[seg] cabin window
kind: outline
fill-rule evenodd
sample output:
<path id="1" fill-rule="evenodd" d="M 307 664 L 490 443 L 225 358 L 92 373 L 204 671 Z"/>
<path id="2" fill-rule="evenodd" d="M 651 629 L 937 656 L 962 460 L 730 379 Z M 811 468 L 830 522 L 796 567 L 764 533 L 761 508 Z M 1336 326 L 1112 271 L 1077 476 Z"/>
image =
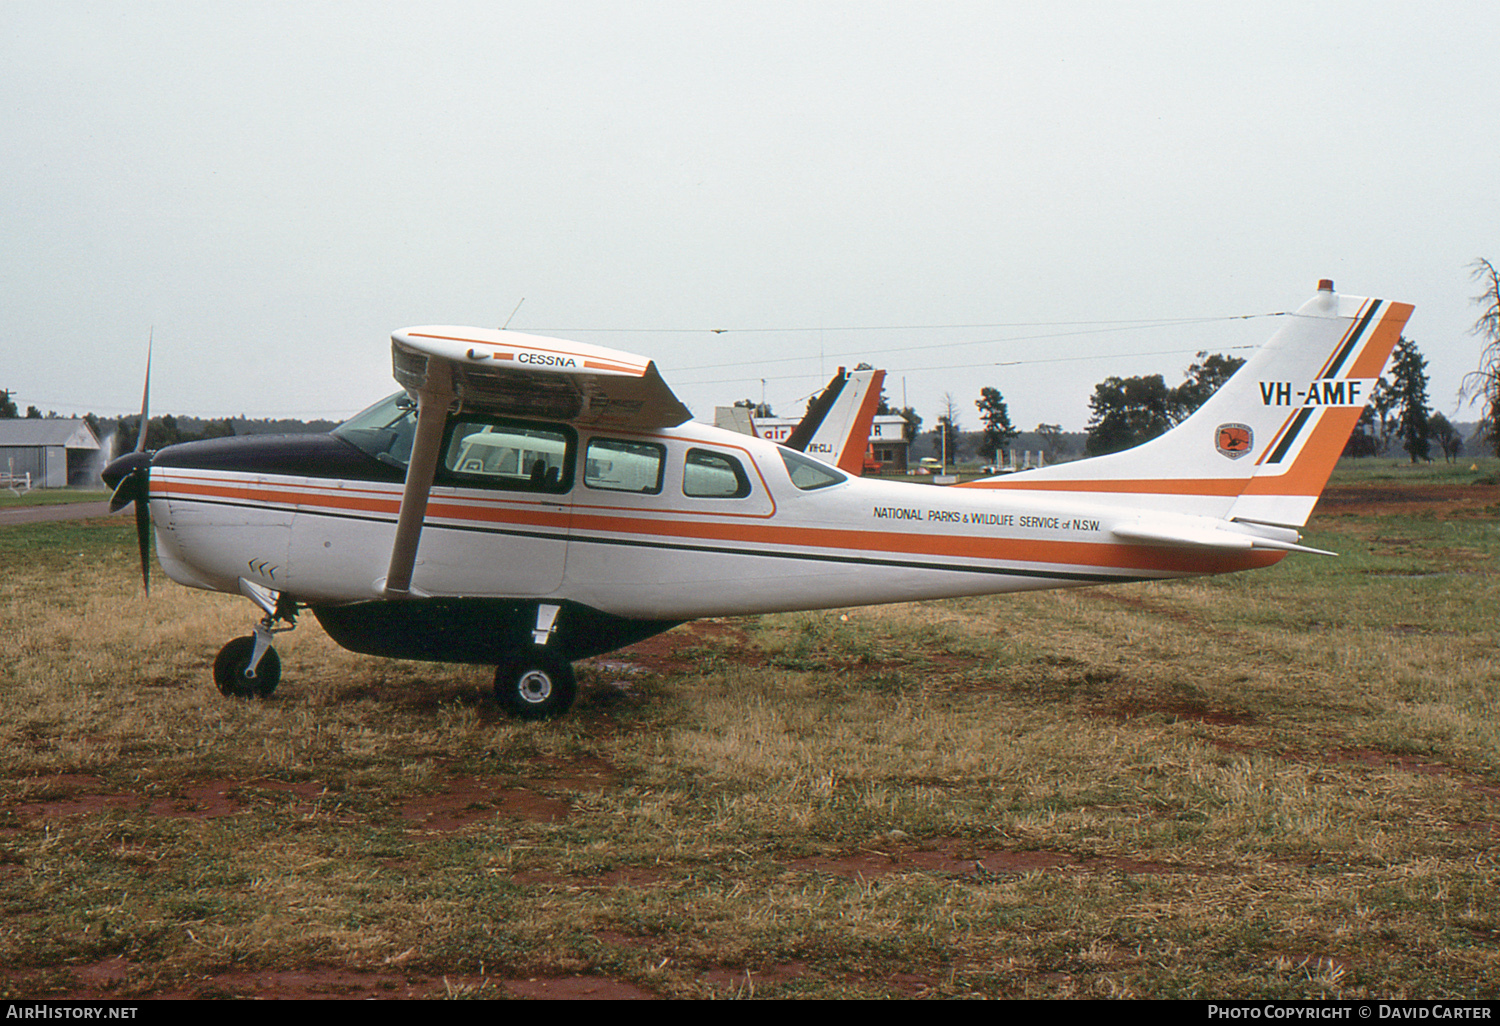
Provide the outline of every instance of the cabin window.
<path id="1" fill-rule="evenodd" d="M 723 453 L 697 449 L 689 449 L 686 456 L 684 471 L 683 493 L 690 497 L 715 498 L 741 498 L 749 495 L 751 490 L 749 479 L 738 459 Z"/>
<path id="2" fill-rule="evenodd" d="M 571 486 L 575 444 L 572 432 L 564 428 L 501 421 L 489 418 L 457 418 L 450 424 L 440 476 L 446 483 L 552 493 L 567 492 Z"/>
<path id="3" fill-rule="evenodd" d="M 594 438 L 589 441 L 585 454 L 584 482 L 589 488 L 645 494 L 657 494 L 661 493 L 665 460 L 665 447 L 658 444 L 607 438 Z"/>
<path id="4" fill-rule="evenodd" d="M 780 448 L 779 452 L 794 486 L 801 490 L 814 490 L 837 484 L 846 480 L 846 476 L 834 468 L 789 449 Z"/>

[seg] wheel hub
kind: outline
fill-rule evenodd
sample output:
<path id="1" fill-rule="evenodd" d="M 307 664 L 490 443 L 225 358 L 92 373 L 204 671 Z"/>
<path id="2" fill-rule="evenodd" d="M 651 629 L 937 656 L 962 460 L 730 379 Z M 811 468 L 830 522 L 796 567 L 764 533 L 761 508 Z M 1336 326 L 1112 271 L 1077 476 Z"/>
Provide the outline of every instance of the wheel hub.
<path id="1" fill-rule="evenodd" d="M 532 704 L 540 704 L 544 702 L 550 697 L 552 690 L 552 682 L 550 676 L 541 670 L 532 670 L 523 675 L 520 679 L 518 688 L 521 698 L 525 701 Z"/>

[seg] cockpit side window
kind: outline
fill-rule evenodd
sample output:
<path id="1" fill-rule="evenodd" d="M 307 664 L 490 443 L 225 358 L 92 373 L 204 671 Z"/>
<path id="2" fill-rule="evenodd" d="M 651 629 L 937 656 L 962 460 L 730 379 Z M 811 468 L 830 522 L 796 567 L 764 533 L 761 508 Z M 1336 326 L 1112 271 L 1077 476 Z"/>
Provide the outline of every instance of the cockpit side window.
<path id="1" fill-rule="evenodd" d="M 564 494 L 572 485 L 577 444 L 575 432 L 563 425 L 515 422 L 472 414 L 459 414 L 449 419 L 437 479 L 445 484 Z M 402 391 L 372 406 L 335 428 L 332 433 L 381 462 L 404 471 L 409 464 L 416 431 L 417 405 Z"/>
<path id="2" fill-rule="evenodd" d="M 558 425 L 545 425 L 503 421 L 495 418 L 459 415 L 450 422 L 438 476 L 444 483 L 550 493 L 566 493 L 572 486 L 576 439 L 571 429 Z"/>

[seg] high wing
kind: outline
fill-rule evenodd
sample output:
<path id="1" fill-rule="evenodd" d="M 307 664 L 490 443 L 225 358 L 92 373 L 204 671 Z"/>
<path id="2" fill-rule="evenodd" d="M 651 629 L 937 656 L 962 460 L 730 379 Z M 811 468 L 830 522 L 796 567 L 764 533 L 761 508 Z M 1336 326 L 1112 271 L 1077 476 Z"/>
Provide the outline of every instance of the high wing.
<path id="1" fill-rule="evenodd" d="M 531 416 L 620 429 L 651 430 L 674 427 L 690 419 L 691 413 L 666 386 L 652 361 L 633 354 L 587 344 L 502 330 L 449 326 L 407 327 L 392 334 L 393 375 L 418 402 L 418 420 L 384 592 L 387 598 L 408 597 L 427 502 L 437 468 L 447 414 L 453 406 L 500 416 Z"/>
<path id="2" fill-rule="evenodd" d="M 602 347 L 510 331 L 447 326 L 405 328 L 392 335 L 393 371 L 398 382 L 414 395 L 428 389 L 430 378 L 469 409 L 504 416 L 532 416 L 621 429 L 650 430 L 676 426 L 691 418 L 691 412 L 680 402 L 660 376 L 653 362 L 641 356 Z"/>

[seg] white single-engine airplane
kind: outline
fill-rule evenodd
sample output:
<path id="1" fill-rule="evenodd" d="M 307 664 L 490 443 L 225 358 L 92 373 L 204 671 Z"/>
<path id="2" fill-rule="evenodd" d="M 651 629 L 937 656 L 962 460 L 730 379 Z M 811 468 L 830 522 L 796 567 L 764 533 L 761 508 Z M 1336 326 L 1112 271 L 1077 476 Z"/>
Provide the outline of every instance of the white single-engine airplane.
<path id="1" fill-rule="evenodd" d="M 134 501 L 143 559 L 153 522 L 159 559 L 168 576 L 187 586 L 244 595 L 264 611 L 252 635 L 228 642 L 215 661 L 215 681 L 226 695 L 269 695 L 281 674 L 271 641 L 306 607 L 346 649 L 382 656 L 497 665 L 496 696 L 514 714 L 535 719 L 564 712 L 575 697 L 571 661 L 624 646 L 696 618 L 1211 575 L 1267 566 L 1298 550 L 1303 527 L 1411 312 L 1410 305 L 1338 295 L 1328 280 L 1212 398 L 1169 433 L 1129 451 L 946 489 L 856 478 L 781 445 L 695 422 L 645 358 L 599 347 L 501 330 L 454 327 L 413 327 L 393 334 L 394 375 L 403 389 L 325 435 L 251 436 L 187 443 L 121 457 L 107 469 L 117 508 Z"/>

